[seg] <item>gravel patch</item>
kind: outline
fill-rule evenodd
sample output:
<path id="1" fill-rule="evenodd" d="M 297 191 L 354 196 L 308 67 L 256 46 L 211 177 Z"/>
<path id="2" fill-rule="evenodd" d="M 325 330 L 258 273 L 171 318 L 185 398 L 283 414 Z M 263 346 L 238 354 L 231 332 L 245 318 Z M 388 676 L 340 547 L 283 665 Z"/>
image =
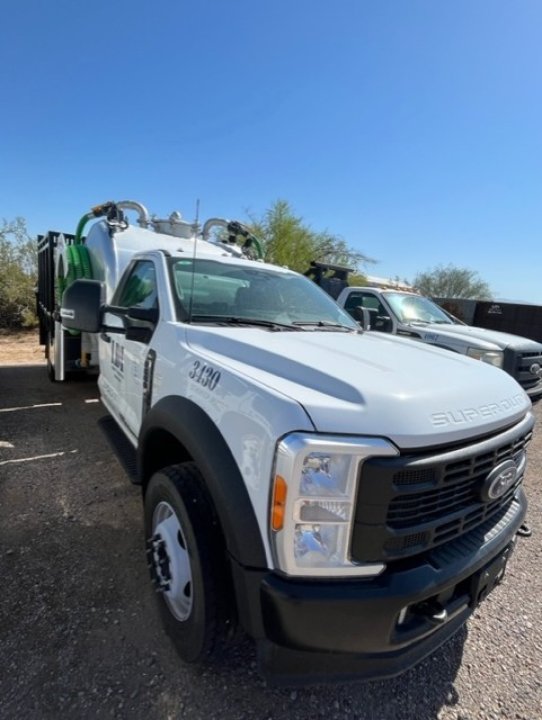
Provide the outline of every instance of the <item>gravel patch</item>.
<path id="1" fill-rule="evenodd" d="M 44 353 L 44 348 L 39 346 L 39 334 L 37 329 L 11 331 L 0 329 L 0 365 L 41 364 L 45 362 Z"/>

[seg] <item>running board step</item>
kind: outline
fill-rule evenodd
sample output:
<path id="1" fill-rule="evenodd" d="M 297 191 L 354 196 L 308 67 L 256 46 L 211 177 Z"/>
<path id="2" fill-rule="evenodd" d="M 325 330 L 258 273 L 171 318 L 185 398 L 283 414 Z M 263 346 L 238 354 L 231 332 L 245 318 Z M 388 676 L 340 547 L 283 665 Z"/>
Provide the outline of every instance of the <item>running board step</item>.
<path id="1" fill-rule="evenodd" d="M 137 472 L 137 459 L 136 450 L 127 438 L 111 415 L 106 415 L 98 420 L 98 424 L 113 451 L 129 478 L 133 484 L 139 484 Z"/>

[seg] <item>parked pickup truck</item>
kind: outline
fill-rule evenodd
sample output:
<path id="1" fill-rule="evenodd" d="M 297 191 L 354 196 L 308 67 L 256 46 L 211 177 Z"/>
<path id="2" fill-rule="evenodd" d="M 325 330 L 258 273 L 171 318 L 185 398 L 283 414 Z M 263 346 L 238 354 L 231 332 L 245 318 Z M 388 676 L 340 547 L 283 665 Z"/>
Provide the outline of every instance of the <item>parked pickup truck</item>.
<path id="1" fill-rule="evenodd" d="M 354 317 L 361 318 L 358 308 L 366 308 L 369 315 L 369 326 L 371 330 L 403 336 L 475 358 L 506 371 L 515 378 L 531 399 L 539 399 L 542 394 L 542 344 L 521 336 L 466 325 L 428 298 L 416 293 L 370 287 L 345 287 L 337 298 L 337 302 Z"/>
<path id="2" fill-rule="evenodd" d="M 142 487 L 148 565 L 163 625 L 184 661 L 205 663 L 239 624 L 256 641 L 261 672 L 286 681 L 382 677 L 397 674 L 418 662 L 454 634 L 500 581 L 527 511 L 523 480 L 533 423 L 530 400 L 513 379 L 496 368 L 401 338 L 361 330 L 358 324 L 314 283 L 290 270 L 249 259 L 258 242 L 239 223 L 210 219 L 201 228 L 173 214 L 168 220 L 152 219 L 141 204 L 127 201 L 99 206 L 82 217 L 74 236 L 52 231 L 40 238 L 38 300 L 51 381 L 65 381 L 78 372 L 98 372 L 102 402 L 122 433 L 125 455 L 133 454 L 132 480 Z M 139 212 L 139 228 L 130 223 L 125 211 Z M 508 579 L 525 593 L 518 576 Z M 216 237 L 210 229 L 217 226 L 225 233 Z M 95 220 L 85 238 L 83 227 Z M 107 472 L 95 480 L 107 484 Z"/>

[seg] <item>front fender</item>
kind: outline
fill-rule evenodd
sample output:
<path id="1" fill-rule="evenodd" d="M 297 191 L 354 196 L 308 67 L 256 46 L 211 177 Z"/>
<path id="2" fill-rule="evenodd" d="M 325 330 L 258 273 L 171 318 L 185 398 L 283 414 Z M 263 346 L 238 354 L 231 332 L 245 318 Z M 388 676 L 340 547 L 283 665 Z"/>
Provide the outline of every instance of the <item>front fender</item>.
<path id="1" fill-rule="evenodd" d="M 161 399 L 149 410 L 142 424 L 138 446 L 138 470 L 140 482 L 145 483 L 149 478 L 149 468 L 156 468 L 156 464 L 148 457 L 150 440 L 154 431 L 166 431 L 178 441 L 197 465 L 205 479 L 206 487 L 217 513 L 225 538 L 228 551 L 235 560 L 245 567 L 267 568 L 266 557 L 258 522 L 241 472 L 222 434 L 210 417 L 196 404 L 187 398 L 176 396 L 169 396 Z"/>

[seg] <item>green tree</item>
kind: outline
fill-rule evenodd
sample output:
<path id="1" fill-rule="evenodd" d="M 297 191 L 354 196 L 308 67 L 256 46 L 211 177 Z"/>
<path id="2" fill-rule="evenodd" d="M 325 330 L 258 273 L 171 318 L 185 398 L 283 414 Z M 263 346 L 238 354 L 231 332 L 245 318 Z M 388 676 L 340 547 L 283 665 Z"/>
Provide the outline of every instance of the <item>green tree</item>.
<path id="1" fill-rule="evenodd" d="M 435 297 L 478 299 L 490 299 L 492 294 L 489 285 L 481 278 L 477 272 L 469 269 L 449 264 L 446 266 L 440 265 L 424 272 L 418 273 L 414 279 L 413 284 L 422 294 Z"/>
<path id="2" fill-rule="evenodd" d="M 357 272 L 350 275 L 348 279 L 349 286 L 354 287 L 361 287 L 368 286 L 369 282 L 366 275 L 359 272 Z"/>
<path id="3" fill-rule="evenodd" d="M 35 242 L 31 239 L 28 233 L 25 220 L 19 217 L 12 221 L 3 220 L 0 229 L 0 326 L 5 328 L 28 327 L 36 324 L 34 291 L 37 280 L 37 250 Z"/>
<path id="4" fill-rule="evenodd" d="M 357 269 L 359 265 L 373 261 L 362 253 L 353 249 L 341 238 L 327 231 L 316 232 L 305 223 L 303 219 L 295 214 L 290 204 L 283 200 L 278 200 L 259 218 L 250 216 L 251 231 L 256 235 L 262 244 L 265 261 L 286 266 L 293 270 L 304 273 L 309 267 L 312 260 L 348 266 Z"/>

